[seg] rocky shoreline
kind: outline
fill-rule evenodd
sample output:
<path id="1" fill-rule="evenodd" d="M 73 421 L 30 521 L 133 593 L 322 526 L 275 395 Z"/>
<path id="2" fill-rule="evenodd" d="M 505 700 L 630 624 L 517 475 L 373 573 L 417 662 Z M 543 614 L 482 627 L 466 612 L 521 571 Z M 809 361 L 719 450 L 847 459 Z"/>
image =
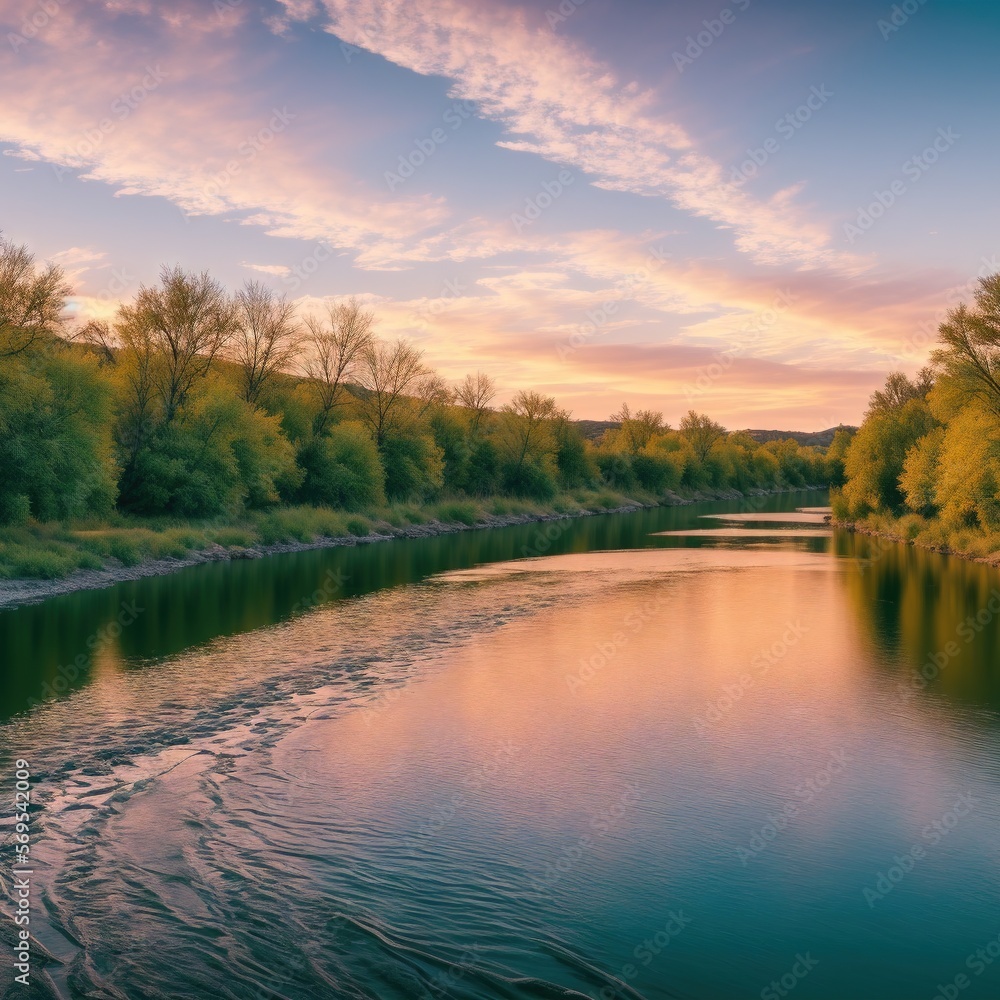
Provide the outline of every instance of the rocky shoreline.
<path id="1" fill-rule="evenodd" d="M 734 500 L 826 488 L 806 486 L 794 489 L 749 491 L 745 494 L 737 490 L 695 491 L 684 497 L 669 490 L 657 504 L 637 502 L 610 509 L 584 510 L 567 513 L 488 515 L 474 524 L 433 521 L 397 529 L 384 524 L 382 531 L 364 536 L 321 537 L 309 542 L 283 542 L 242 548 L 214 545 L 185 557 L 148 560 L 133 566 L 127 566 L 109 557 L 107 565 L 100 569 L 77 570 L 63 578 L 51 580 L 33 579 L 0 580 L 0 609 L 9 609 L 84 590 L 102 589 L 123 582 L 170 574 L 202 563 L 262 558 L 273 555 L 388 541 L 396 539 L 432 537 L 462 531 L 487 529 L 605 514 L 629 513 L 659 506 L 677 506 L 709 501 Z"/>

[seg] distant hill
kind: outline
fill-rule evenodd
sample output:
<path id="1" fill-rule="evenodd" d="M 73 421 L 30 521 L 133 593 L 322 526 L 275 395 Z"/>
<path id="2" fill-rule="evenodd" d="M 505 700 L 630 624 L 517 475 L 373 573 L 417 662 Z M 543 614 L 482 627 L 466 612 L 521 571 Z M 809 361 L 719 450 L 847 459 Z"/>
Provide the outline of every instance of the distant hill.
<path id="1" fill-rule="evenodd" d="M 793 439 L 803 446 L 828 447 L 839 427 L 834 427 L 822 431 L 814 432 L 750 429 L 746 431 L 753 439 L 761 443 L 776 440 Z M 585 439 L 598 441 L 606 430 L 619 427 L 618 423 L 614 421 L 578 420 L 574 422 Z M 859 428 L 852 426 L 842 425 L 847 431 L 854 432 Z"/>
<path id="2" fill-rule="evenodd" d="M 839 427 L 835 427 L 816 432 L 806 432 L 771 430 L 750 429 L 746 431 L 754 440 L 763 443 L 775 440 L 793 439 L 803 446 L 829 447 L 837 431 L 842 428 L 852 433 L 857 431 L 857 427 L 842 425 Z"/>
<path id="3" fill-rule="evenodd" d="M 620 427 L 620 423 L 613 421 L 608 421 L 588 420 L 582 419 L 573 421 L 580 431 L 583 437 L 587 439 L 596 441 L 601 437 L 606 430 Z"/>

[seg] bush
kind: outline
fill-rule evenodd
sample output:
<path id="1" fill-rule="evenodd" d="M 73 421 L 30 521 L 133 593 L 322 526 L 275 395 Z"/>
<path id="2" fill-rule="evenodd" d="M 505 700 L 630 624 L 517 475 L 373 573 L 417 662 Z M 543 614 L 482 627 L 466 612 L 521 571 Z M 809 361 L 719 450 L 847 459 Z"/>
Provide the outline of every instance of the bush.
<path id="1" fill-rule="evenodd" d="M 356 423 L 344 423 L 333 427 L 326 436 L 309 438 L 299 450 L 298 460 L 304 472 L 304 478 L 297 497 L 302 502 L 354 511 L 381 505 L 385 502 L 384 473 L 377 449 L 362 426 Z"/>

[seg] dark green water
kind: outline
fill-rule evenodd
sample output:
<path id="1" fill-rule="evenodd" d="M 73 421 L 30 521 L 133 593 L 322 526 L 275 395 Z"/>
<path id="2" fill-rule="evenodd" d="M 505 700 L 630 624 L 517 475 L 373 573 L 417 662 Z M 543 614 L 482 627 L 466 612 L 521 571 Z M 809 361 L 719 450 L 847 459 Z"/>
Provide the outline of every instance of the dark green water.
<path id="1" fill-rule="evenodd" d="M 807 515 L 779 524 L 755 516 L 823 503 L 822 495 L 808 494 L 552 523 L 218 565 L 0 613 L 0 769 L 10 783 L 17 757 L 29 761 L 33 778 L 33 931 L 51 957 L 33 956 L 33 995 L 75 997 L 530 997 L 908 1000 L 1000 996 L 1000 572 L 828 530 Z M 1 990 L 14 975 L 7 946 L 0 961 Z M 743 523 L 702 517 L 725 512 L 756 515 Z"/>

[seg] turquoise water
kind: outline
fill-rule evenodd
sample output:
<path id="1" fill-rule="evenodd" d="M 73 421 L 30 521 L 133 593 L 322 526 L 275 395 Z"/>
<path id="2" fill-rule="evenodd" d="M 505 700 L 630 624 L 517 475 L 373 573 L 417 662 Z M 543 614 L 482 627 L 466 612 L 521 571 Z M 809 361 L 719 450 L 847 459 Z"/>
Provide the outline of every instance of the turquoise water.
<path id="1" fill-rule="evenodd" d="M 825 497 L 811 494 L 577 520 L 205 567 L 0 614 L 0 652 L 4 665 L 0 767 L 13 777 L 13 759 L 29 760 L 33 777 L 34 932 L 49 955 L 32 959 L 36 995 L 123 997 L 530 997 L 910 1000 L 1000 995 L 1000 572 L 827 530 L 818 515 L 759 517 L 820 505 Z"/>

